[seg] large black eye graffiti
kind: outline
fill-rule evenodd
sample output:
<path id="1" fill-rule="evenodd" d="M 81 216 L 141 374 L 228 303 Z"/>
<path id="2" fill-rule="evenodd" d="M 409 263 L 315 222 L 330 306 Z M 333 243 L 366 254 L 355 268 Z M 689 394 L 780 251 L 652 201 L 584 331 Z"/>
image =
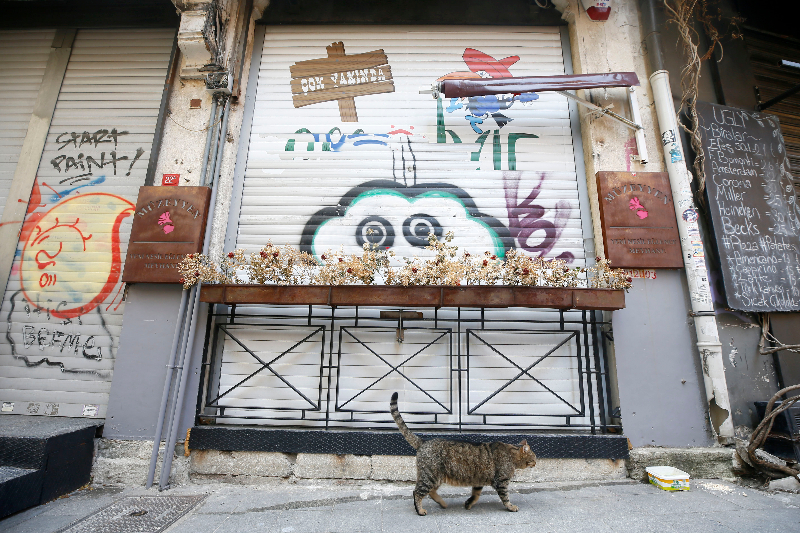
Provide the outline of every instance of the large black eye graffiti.
<path id="1" fill-rule="evenodd" d="M 407 218 L 403 223 L 403 234 L 410 245 L 417 247 L 424 247 L 428 245 L 428 235 L 432 230 L 438 241 L 443 235 L 443 231 L 442 227 L 436 218 L 423 213 L 417 213 Z"/>
<path id="2" fill-rule="evenodd" d="M 356 241 L 358 246 L 361 247 L 367 242 L 380 247 L 387 248 L 393 246 L 395 235 L 394 229 L 389 221 L 382 217 L 378 216 L 370 216 L 363 219 L 358 226 L 356 230 Z"/>

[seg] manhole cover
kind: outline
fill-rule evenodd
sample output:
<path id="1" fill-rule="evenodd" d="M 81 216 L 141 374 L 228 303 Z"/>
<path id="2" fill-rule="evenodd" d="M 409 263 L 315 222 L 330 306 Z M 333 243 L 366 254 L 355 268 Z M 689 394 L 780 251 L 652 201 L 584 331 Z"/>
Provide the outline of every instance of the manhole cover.
<path id="1" fill-rule="evenodd" d="M 119 500 L 58 531 L 58 533 L 158 533 L 163 531 L 190 510 L 206 496 L 198 495 L 196 496 L 146 496 L 126 497 Z"/>

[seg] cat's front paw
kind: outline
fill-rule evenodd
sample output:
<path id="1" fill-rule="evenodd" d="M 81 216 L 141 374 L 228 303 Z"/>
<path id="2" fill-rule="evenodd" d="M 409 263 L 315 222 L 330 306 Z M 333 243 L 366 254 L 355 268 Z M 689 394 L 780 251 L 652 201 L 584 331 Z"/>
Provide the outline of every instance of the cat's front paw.
<path id="1" fill-rule="evenodd" d="M 417 514 L 420 516 L 424 516 L 427 515 L 427 511 L 426 510 L 422 508 L 418 508 L 417 510 Z"/>
<path id="2" fill-rule="evenodd" d="M 517 512 L 519 509 L 516 505 L 510 504 L 509 504 L 505 507 L 511 512 Z"/>
<path id="3" fill-rule="evenodd" d="M 470 499 L 466 500 L 464 505 L 465 509 L 470 510 L 473 506 L 475 502 L 476 501 L 472 498 L 468 498 Z"/>

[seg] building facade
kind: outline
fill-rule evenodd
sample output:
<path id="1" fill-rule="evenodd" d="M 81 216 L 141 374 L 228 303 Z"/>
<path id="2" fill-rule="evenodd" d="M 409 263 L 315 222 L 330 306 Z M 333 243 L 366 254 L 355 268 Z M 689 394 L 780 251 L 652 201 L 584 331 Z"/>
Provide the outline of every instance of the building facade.
<path id="1" fill-rule="evenodd" d="M 666 69 L 673 111 L 680 100 L 680 73 L 685 63 L 674 24 L 655 2 L 612 1 L 608 20 L 593 20 L 582 1 L 513 2 L 500 9 L 486 2 L 395 2 L 367 7 L 310 0 L 120 3 L 101 15 L 79 2 L 72 15 L 48 9 L 46 17 L 19 6 L 0 34 L 0 61 L 19 83 L 4 89 L 0 210 L 0 259 L 6 334 L 0 341 L 0 380 L 4 415 L 104 418 L 104 439 L 151 442 L 156 434 L 184 438 L 191 427 L 214 447 L 208 429 L 241 428 L 372 435 L 394 428 L 387 409 L 390 392 L 399 391 L 408 422 L 420 430 L 459 433 L 619 438 L 632 447 L 697 448 L 734 444 L 759 423 L 753 403 L 800 379 L 791 353 L 760 354 L 764 314 L 729 307 L 713 226 L 705 206 L 683 205 L 695 212 L 692 268 L 630 268 L 633 281 L 622 310 L 449 308 L 280 305 L 228 305 L 191 299 L 179 284 L 122 283 L 122 275 L 139 187 L 213 186 L 207 253 L 216 260 L 237 249 L 256 252 L 266 244 L 289 245 L 320 259 L 329 250 L 357 253 L 370 241 L 405 258 L 422 253 L 430 230 L 463 249 L 502 258 L 509 250 L 587 268 L 606 255 L 597 173 L 669 173 L 692 158 L 686 136 L 672 135 L 677 150 L 670 156 L 652 75 Z M 773 35 L 756 19 L 741 39 L 727 39 L 721 61 L 704 63 L 698 100 L 748 112 L 797 83 L 797 72 L 775 66 L 778 59 L 798 61 L 797 42 Z M 592 108 L 556 91 L 454 98 L 430 93 L 436 81 L 601 74 L 636 73 L 635 100 L 626 86 L 585 88 L 577 92 Z M 778 116 L 789 160 L 797 165 L 796 95 L 764 111 Z M 797 344 L 796 312 L 770 312 L 771 333 L 786 344 Z M 362 445 L 359 438 L 328 453 L 392 454 L 391 444 Z M 589 458 L 597 441 L 575 441 L 576 451 L 548 457 Z M 607 110 L 639 125 L 638 131 L 609 116 Z M 307 451 L 284 442 L 276 451 Z M 790 241 L 800 228 L 789 222 Z M 724 4 L 732 15 L 742 7 Z"/>

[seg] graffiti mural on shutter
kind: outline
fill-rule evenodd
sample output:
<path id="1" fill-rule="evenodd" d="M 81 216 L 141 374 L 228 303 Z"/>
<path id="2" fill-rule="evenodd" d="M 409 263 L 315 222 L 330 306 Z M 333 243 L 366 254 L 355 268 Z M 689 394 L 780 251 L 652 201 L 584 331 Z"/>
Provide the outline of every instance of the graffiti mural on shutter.
<path id="1" fill-rule="evenodd" d="M 422 253 L 428 231 L 455 233 L 455 244 L 472 249 L 493 249 L 501 256 L 512 247 L 549 258 L 560 257 L 578 266 L 584 262 L 572 137 L 567 100 L 553 93 L 494 96 L 435 100 L 418 90 L 440 79 L 564 74 L 560 37 L 556 28 L 472 30 L 370 28 L 366 30 L 318 29 L 309 34 L 302 28 L 270 28 L 266 34 L 239 226 L 238 246 L 253 249 L 268 242 L 293 244 L 317 256 L 329 249 L 343 247 L 347 253 L 358 253 L 365 239 L 380 243 L 404 257 Z M 330 47 L 339 44 L 346 52 L 338 68 L 331 67 Z M 341 119 L 342 98 L 354 106 L 356 122 Z M 392 91 L 375 94 L 381 84 L 390 84 Z M 303 107 L 295 107 L 302 96 Z"/>
<path id="2" fill-rule="evenodd" d="M 560 34 L 557 28 L 372 27 L 268 27 L 263 48 L 238 226 L 237 247 L 255 251 L 268 242 L 293 245 L 318 257 L 330 249 L 358 255 L 367 241 L 392 250 L 400 257 L 424 256 L 430 230 L 440 237 L 452 231 L 459 250 L 504 256 L 510 248 L 546 258 L 562 258 L 574 266 L 585 265 L 572 131 L 567 99 L 554 93 L 511 95 L 438 100 L 418 91 L 441 79 L 565 74 Z M 345 425 L 364 425 L 348 420 L 350 408 L 364 415 L 360 418 L 392 422 L 385 415 L 390 391 L 399 390 L 407 413 L 437 413 L 439 423 L 455 423 L 444 407 L 459 396 L 455 376 L 455 341 L 466 354 L 466 338 L 451 341 L 439 330 L 407 330 L 401 344 L 388 323 L 385 331 L 344 327 L 333 334 L 334 362 L 340 349 L 341 368 L 328 371 L 319 358 L 330 349 L 314 326 L 302 328 L 298 318 L 297 331 L 278 325 L 267 327 L 229 326 L 238 340 L 272 363 L 275 375 L 267 374 L 240 344 L 225 338 L 218 392 L 226 416 L 272 416 L 245 408 L 277 409 L 270 423 L 318 425 L 327 408 Z M 523 380 L 497 395 L 497 405 L 484 405 L 476 413 L 516 412 L 518 406 L 535 404 L 535 412 L 548 416 L 571 411 L 565 402 L 578 405 L 580 384 L 575 342 L 560 334 L 507 336 L 502 352 L 524 368 L 529 358 L 550 354 L 537 368 L 559 396 Z M 472 338 L 473 373 L 469 386 L 474 404 L 514 376 L 514 367 Z M 559 314 L 549 311 L 487 310 L 486 316 L 549 319 Z M 439 327 L 453 327 L 454 311 L 439 312 Z M 286 420 L 285 409 L 303 410 L 302 420 Z M 335 316 L 351 320 L 353 310 L 339 308 Z M 405 378 L 391 373 L 387 365 L 402 365 Z M 325 384 L 336 391 L 326 408 Z M 245 308 L 240 313 L 270 313 L 262 308 Z M 523 423 L 539 424 L 548 420 L 528 417 Z M 462 316 L 483 317 L 465 309 Z M 371 312 L 361 307 L 362 321 Z M 281 311 L 301 315 L 307 310 Z M 321 413 L 313 411 L 319 397 Z"/>
<path id="3" fill-rule="evenodd" d="M 175 30 L 80 30 L 77 34 L 56 107 L 25 218 L 1 311 L 6 330 L 0 341 L 0 383 L 7 412 L 27 414 L 104 417 L 124 310 L 121 270 L 138 189 L 144 181 Z"/>

